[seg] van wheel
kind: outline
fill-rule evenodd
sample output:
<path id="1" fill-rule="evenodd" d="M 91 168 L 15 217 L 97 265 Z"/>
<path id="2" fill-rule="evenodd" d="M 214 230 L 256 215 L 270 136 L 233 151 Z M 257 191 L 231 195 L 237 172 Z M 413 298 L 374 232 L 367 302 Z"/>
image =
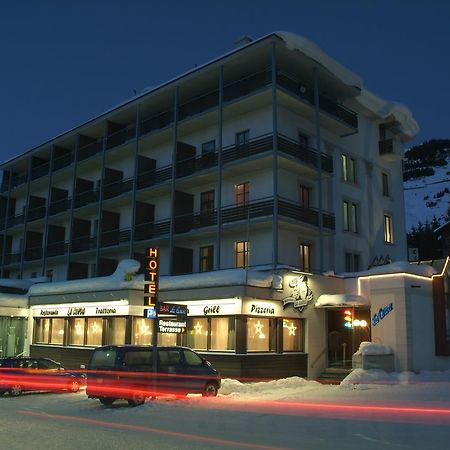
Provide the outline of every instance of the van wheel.
<path id="1" fill-rule="evenodd" d="M 103 397 L 105 398 L 99 398 L 99 400 L 103 405 L 108 406 L 112 405 L 115 399 L 113 398 Z"/>
<path id="2" fill-rule="evenodd" d="M 22 393 L 22 387 L 18 384 L 13 384 L 9 389 L 9 394 L 12 396 L 20 396 Z"/>
<path id="3" fill-rule="evenodd" d="M 145 403 L 145 397 L 143 394 L 139 393 L 134 393 L 132 399 L 131 399 L 128 400 L 128 405 L 134 407 L 139 406 Z"/>
<path id="4" fill-rule="evenodd" d="M 214 397 L 218 395 L 218 388 L 216 383 L 212 382 L 208 382 L 205 386 L 203 393 L 202 391 L 202 396 L 207 397 Z"/>

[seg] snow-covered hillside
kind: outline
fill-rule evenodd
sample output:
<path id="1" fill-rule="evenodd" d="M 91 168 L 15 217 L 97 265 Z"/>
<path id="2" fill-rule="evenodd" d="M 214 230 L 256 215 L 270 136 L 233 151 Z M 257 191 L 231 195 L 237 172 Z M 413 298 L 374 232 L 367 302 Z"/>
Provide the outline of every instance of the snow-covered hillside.
<path id="1" fill-rule="evenodd" d="M 427 221 L 431 223 L 434 216 L 439 220 L 440 226 L 445 222 L 444 217 L 446 217 L 450 206 L 450 157 L 447 157 L 447 166 L 434 166 L 434 175 L 419 177 L 404 182 L 404 191 L 406 215 L 406 229 L 409 231 L 420 222 L 424 223 Z"/>

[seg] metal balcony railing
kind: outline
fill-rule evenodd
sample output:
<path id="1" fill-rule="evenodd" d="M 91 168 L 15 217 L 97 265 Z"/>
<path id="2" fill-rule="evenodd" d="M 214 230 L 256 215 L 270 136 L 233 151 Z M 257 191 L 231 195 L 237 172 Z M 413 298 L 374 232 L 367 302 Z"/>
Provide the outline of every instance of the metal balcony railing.
<path id="1" fill-rule="evenodd" d="M 162 183 L 166 181 L 171 180 L 172 176 L 172 166 L 170 165 L 161 168 L 145 172 L 139 174 L 137 178 L 137 189 L 142 189 Z"/>
<path id="2" fill-rule="evenodd" d="M 27 261 L 33 261 L 41 259 L 43 255 L 43 250 L 41 246 L 39 247 L 25 248 L 24 256 L 24 260 Z"/>
<path id="3" fill-rule="evenodd" d="M 136 224 L 135 229 L 135 235 L 134 239 L 137 241 L 141 241 L 164 236 L 168 235 L 170 232 L 170 220 L 164 220 L 166 221 L 150 222 L 140 224 Z"/>
<path id="4" fill-rule="evenodd" d="M 48 243 L 46 251 L 46 256 L 48 257 L 52 257 L 66 255 L 68 252 L 69 246 L 68 242 L 62 241 L 57 241 L 59 242 L 54 242 Z"/>
<path id="5" fill-rule="evenodd" d="M 229 146 L 223 148 L 222 156 L 222 160 L 224 164 L 233 161 L 244 158 L 267 151 L 273 150 L 273 134 L 268 134 L 251 139 L 246 143 L 237 145 L 237 144 Z"/>
<path id="6" fill-rule="evenodd" d="M 25 215 L 23 213 L 15 216 L 9 216 L 7 219 L 7 227 L 9 228 L 18 225 L 24 224 Z"/>
<path id="7" fill-rule="evenodd" d="M 45 205 L 29 209 L 27 218 L 28 222 L 29 222 L 40 219 L 44 217 L 45 217 L 47 209 Z"/>
<path id="8" fill-rule="evenodd" d="M 139 131 L 139 135 L 142 136 L 156 130 L 160 130 L 169 126 L 173 123 L 174 117 L 173 110 L 162 112 L 145 118 L 141 121 Z"/>
<path id="9" fill-rule="evenodd" d="M 43 176 L 48 175 L 50 168 L 50 164 L 48 161 L 44 163 L 31 169 L 31 180 L 35 180 Z"/>
<path id="10" fill-rule="evenodd" d="M 59 213 L 64 212 L 71 208 L 71 199 L 69 198 L 62 198 L 64 199 L 57 200 L 50 203 L 49 211 L 49 215 L 54 215 Z"/>
<path id="11" fill-rule="evenodd" d="M 89 191 L 85 191 L 78 193 L 76 193 L 75 198 L 75 202 L 74 207 L 77 208 L 93 203 L 98 202 L 99 198 L 99 192 L 95 190 L 87 190 Z"/>
<path id="12" fill-rule="evenodd" d="M 71 152 L 54 159 L 53 162 L 53 171 L 56 171 L 63 168 L 71 165 L 74 160 L 74 152 L 71 151 Z"/>
<path id="13" fill-rule="evenodd" d="M 132 178 L 130 178 L 125 180 L 121 180 L 111 183 L 104 185 L 103 194 L 103 199 L 108 199 L 116 197 L 133 190 L 133 184 L 134 182 Z"/>
<path id="14" fill-rule="evenodd" d="M 78 149 L 78 161 L 81 161 L 89 158 L 96 155 L 97 154 L 102 152 L 103 148 L 103 138 L 100 138 L 95 141 L 83 146 Z"/>
<path id="15" fill-rule="evenodd" d="M 72 239 L 70 247 L 72 253 L 77 253 L 85 251 L 92 250 L 96 249 L 97 245 L 97 240 L 96 236 L 92 237 L 88 235 L 86 236 L 79 236 L 75 238 Z"/>
<path id="16" fill-rule="evenodd" d="M 126 126 L 122 129 L 111 134 L 107 136 L 106 141 L 106 149 L 110 149 L 117 146 L 124 144 L 126 142 L 134 139 L 136 135 L 136 127 L 134 123 L 133 123 Z"/>

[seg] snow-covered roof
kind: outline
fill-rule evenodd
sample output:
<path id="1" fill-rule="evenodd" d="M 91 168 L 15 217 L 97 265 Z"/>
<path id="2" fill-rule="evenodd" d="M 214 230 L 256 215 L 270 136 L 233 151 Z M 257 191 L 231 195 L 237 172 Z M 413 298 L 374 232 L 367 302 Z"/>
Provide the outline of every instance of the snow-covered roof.
<path id="1" fill-rule="evenodd" d="M 393 263 L 377 266 L 364 271 L 358 272 L 345 272 L 337 274 L 331 271 L 323 274 L 329 276 L 336 276 L 344 278 L 355 278 L 364 276 L 379 275 L 384 274 L 407 273 L 426 277 L 430 277 L 437 273 L 436 269 L 429 265 L 425 264 L 412 264 L 406 261 L 398 261 Z"/>
<path id="2" fill-rule="evenodd" d="M 315 303 L 315 307 L 321 308 L 326 307 L 351 307 L 370 306 L 370 303 L 368 299 L 360 295 L 348 294 L 321 294 Z"/>
<path id="3" fill-rule="evenodd" d="M 28 295 L 23 295 L 7 293 L 0 293 L 0 307 L 8 307 L 27 308 L 28 306 Z"/>
<path id="4" fill-rule="evenodd" d="M 26 291 L 33 285 L 37 283 L 42 283 L 50 280 L 46 277 L 38 277 L 40 278 L 22 279 L 16 279 L 4 278 L 0 279 L 0 291 L 2 287 L 7 287 L 19 289 Z"/>

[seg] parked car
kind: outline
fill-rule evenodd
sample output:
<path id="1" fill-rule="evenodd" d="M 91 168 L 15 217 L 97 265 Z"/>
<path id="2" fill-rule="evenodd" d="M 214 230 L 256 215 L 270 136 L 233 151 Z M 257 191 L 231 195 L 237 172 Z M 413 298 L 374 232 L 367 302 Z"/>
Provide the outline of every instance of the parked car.
<path id="1" fill-rule="evenodd" d="M 13 396 L 17 396 L 26 391 L 63 391 L 78 392 L 86 382 L 85 374 L 64 369 L 60 363 L 48 358 L 18 357 L 6 357 L 0 359 L 0 395 L 7 392 Z"/>
<path id="2" fill-rule="evenodd" d="M 122 345 L 118 346 L 111 345 L 96 348 L 92 354 L 88 365 L 86 394 L 91 398 L 99 399 L 102 404 L 110 405 L 117 399 L 126 399 L 131 407 L 143 404 L 146 398 L 170 394 L 184 396 L 190 393 L 200 393 L 204 396 L 216 396 L 221 385 L 221 379 L 217 370 L 206 360 L 189 348 L 176 346 L 164 347 L 157 347 L 157 371 L 153 367 L 153 347 L 149 346 Z"/>

